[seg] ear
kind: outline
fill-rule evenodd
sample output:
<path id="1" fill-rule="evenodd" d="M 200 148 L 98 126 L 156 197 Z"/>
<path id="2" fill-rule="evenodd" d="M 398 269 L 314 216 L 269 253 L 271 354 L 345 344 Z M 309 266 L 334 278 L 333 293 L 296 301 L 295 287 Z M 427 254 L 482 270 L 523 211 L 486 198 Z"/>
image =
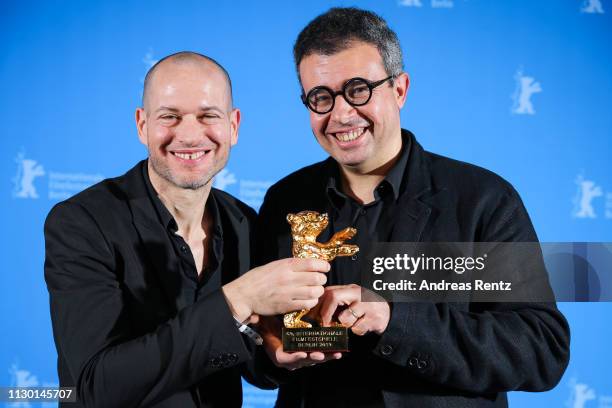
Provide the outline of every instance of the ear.
<path id="1" fill-rule="evenodd" d="M 410 84 L 410 80 L 408 74 L 404 72 L 400 74 L 395 78 L 394 83 L 394 92 L 397 104 L 399 109 L 402 108 L 406 100 L 407 94 Z"/>
<path id="2" fill-rule="evenodd" d="M 147 120 L 145 110 L 142 108 L 137 108 L 135 114 L 135 118 L 138 134 L 139 139 L 142 144 L 146 146 L 148 145 L 148 140 L 146 122 Z"/>
<path id="3" fill-rule="evenodd" d="M 292 223 L 296 216 L 294 215 L 296 214 L 289 213 L 286 218 L 289 223 Z"/>
<path id="4" fill-rule="evenodd" d="M 237 107 L 231 111 L 230 116 L 230 122 L 231 142 L 231 146 L 233 146 L 237 143 L 238 139 L 239 128 L 241 120 L 241 112 Z"/>

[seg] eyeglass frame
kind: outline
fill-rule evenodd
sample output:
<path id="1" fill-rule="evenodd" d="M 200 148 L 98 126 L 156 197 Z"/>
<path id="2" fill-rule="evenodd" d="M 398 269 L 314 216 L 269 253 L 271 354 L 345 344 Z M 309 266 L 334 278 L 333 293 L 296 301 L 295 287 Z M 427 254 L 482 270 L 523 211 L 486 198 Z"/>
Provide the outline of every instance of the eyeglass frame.
<path id="1" fill-rule="evenodd" d="M 359 77 L 355 77 L 348 80 L 343 84 L 341 90 L 335 91 L 328 87 L 323 85 L 314 87 L 306 94 L 302 92 L 301 99 L 303 104 L 310 110 L 315 113 L 323 115 L 332 111 L 335 105 L 336 96 L 341 95 L 348 104 L 354 107 L 365 106 L 369 101 L 373 94 L 373 90 L 390 80 L 394 80 L 398 75 L 391 75 L 379 81 L 370 81 L 364 78 Z M 332 97 L 332 101 L 330 109 L 324 112 L 318 112 L 311 107 L 308 102 L 308 97 L 313 91 L 322 89 L 328 91 Z M 369 95 L 366 101 L 362 103 L 354 103 L 349 100 L 346 95 L 346 91 L 349 84 L 358 80 L 363 81 L 369 89 Z"/>

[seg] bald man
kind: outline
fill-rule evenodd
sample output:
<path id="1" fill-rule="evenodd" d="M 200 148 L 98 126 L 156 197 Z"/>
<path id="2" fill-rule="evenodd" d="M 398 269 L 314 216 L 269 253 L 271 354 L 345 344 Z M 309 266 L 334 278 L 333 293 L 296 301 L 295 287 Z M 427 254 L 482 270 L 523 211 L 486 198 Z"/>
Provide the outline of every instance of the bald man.
<path id="1" fill-rule="evenodd" d="M 105 180 L 52 208 L 45 225 L 46 254 L 45 277 L 49 292 L 61 387 L 76 387 L 77 402 L 66 405 L 72 407 L 240 407 L 242 398 L 240 374 L 248 373 L 260 337 L 247 326 L 261 315 L 272 315 L 314 306 L 322 293 L 329 265 L 324 261 L 283 259 L 251 270 L 254 210 L 227 194 L 211 187 L 213 177 L 226 165 L 231 147 L 237 142 L 241 111 L 233 107 L 230 77 L 214 59 L 191 52 L 183 52 L 163 58 L 146 74 L 142 106 L 135 111 L 139 139 L 147 148 L 149 156 L 122 176 Z"/>

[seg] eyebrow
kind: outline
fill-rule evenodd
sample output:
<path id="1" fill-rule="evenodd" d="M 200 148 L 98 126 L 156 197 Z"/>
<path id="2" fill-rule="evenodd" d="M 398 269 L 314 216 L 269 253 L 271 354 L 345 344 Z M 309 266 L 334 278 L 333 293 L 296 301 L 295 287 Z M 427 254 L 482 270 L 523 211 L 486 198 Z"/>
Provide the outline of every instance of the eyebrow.
<path id="1" fill-rule="evenodd" d="M 217 106 L 213 105 L 214 106 L 201 106 L 199 109 L 200 111 L 205 112 L 211 111 L 215 111 L 221 114 L 225 114 L 227 113 L 226 110 L 224 110 Z"/>
<path id="2" fill-rule="evenodd" d="M 212 106 L 200 106 L 198 110 L 201 112 L 215 111 L 221 114 L 226 114 L 227 112 L 219 107 L 214 105 Z M 156 113 L 162 111 L 168 111 L 176 113 L 180 113 L 180 110 L 176 108 L 168 106 L 160 106 L 159 108 L 155 110 Z"/>
<path id="3" fill-rule="evenodd" d="M 155 113 L 162 111 L 169 111 L 178 113 L 180 111 L 177 109 L 172 107 L 162 106 L 155 110 Z"/>

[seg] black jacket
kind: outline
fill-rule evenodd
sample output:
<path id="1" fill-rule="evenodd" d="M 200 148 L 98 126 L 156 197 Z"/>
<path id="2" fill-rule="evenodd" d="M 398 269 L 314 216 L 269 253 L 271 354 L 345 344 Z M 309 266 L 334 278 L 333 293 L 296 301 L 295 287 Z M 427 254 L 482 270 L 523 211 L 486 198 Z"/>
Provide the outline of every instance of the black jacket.
<path id="1" fill-rule="evenodd" d="M 333 396 L 334 383 L 342 382 L 380 389 L 387 407 L 502 407 L 507 405 L 506 392 L 511 390 L 542 391 L 554 387 L 561 377 L 569 361 L 569 328 L 565 319 L 553 303 L 394 303 L 389 324 L 384 334 L 374 339 L 366 354 L 347 353 L 339 360 L 289 373 L 279 369 L 272 373 L 281 382 L 277 405 L 281 407 L 301 406 L 300 396 L 306 396 L 306 406 L 326 406 L 319 402 L 311 404 L 318 397 Z M 401 210 L 396 217 L 390 242 L 537 242 L 535 231 L 519 196 L 509 183 L 487 170 L 424 151 L 410 132 L 403 131 L 404 142 L 410 142 L 409 159 L 398 200 Z M 330 158 L 291 174 L 270 188 L 260 212 L 259 221 L 264 228 L 259 239 L 261 262 L 288 256 L 291 252 L 291 237 L 285 214 L 305 210 L 333 213 L 324 191 L 334 162 Z"/>
<path id="2" fill-rule="evenodd" d="M 45 277 L 49 291 L 54 338 L 58 353 L 58 371 L 61 386 L 77 386 L 78 402 L 69 407 L 199 407 L 199 397 L 206 402 L 206 406 L 237 407 L 241 405 L 240 371 L 252 357 L 251 343 L 239 334 L 220 287 L 187 307 L 180 299 L 175 255 L 166 229 L 158 220 L 143 178 L 144 160 L 123 176 L 106 180 L 55 206 L 46 220 L 45 229 L 46 250 Z M 231 227 L 224 234 L 224 245 L 234 249 L 233 256 L 224 258 L 222 269 L 223 284 L 250 269 L 253 210 L 224 192 L 214 189 L 210 192 L 216 199 L 221 215 Z"/>

